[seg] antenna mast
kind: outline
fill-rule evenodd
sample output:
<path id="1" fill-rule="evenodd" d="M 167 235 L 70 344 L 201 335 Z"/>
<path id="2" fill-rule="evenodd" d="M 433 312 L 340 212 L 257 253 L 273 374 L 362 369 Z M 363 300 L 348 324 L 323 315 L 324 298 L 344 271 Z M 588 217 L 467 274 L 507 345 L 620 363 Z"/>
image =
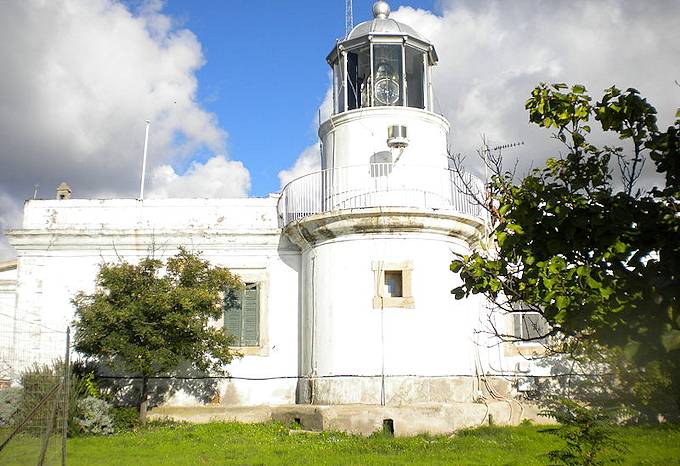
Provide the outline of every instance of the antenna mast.
<path id="1" fill-rule="evenodd" d="M 353 13 L 352 0 L 346 0 L 346 17 L 345 19 L 346 33 L 345 37 L 347 37 L 351 31 L 353 27 Z"/>

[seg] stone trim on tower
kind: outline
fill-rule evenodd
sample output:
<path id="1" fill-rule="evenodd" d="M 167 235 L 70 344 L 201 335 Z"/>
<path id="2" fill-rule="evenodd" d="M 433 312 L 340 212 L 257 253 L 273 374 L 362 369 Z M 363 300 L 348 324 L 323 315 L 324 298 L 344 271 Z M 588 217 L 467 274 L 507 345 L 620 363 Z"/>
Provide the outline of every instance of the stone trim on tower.
<path id="1" fill-rule="evenodd" d="M 375 295 L 373 298 L 373 309 L 396 308 L 402 308 L 411 309 L 415 308 L 415 300 L 412 293 L 412 285 L 413 261 L 394 262 L 382 261 L 373 261 L 372 265 L 375 281 Z M 387 277 L 391 272 L 400 282 L 398 288 L 399 290 L 398 295 L 391 295 L 386 286 Z"/>

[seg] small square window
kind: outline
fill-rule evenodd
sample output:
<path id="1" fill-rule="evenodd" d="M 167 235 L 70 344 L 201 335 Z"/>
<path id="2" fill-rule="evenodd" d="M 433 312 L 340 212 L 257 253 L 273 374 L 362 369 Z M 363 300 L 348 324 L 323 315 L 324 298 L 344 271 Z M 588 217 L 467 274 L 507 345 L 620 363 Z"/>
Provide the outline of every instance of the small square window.
<path id="1" fill-rule="evenodd" d="M 389 271 L 385 271 L 384 281 L 385 285 L 385 297 L 403 297 L 403 275 L 401 270 L 391 270 Z"/>
<path id="2" fill-rule="evenodd" d="M 373 299 L 373 309 L 398 308 L 415 308 L 414 299 L 412 293 L 412 283 L 413 265 L 411 261 L 397 262 L 373 261 L 372 266 L 375 279 L 375 293 Z"/>

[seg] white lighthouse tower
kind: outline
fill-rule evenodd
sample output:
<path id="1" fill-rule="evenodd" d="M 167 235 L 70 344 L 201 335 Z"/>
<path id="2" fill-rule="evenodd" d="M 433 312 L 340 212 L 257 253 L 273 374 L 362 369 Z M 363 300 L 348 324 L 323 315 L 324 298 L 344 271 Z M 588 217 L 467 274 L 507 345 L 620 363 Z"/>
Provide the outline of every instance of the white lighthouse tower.
<path id="1" fill-rule="evenodd" d="M 458 176 L 448 168 L 447 150 L 448 120 L 433 111 L 432 67 L 438 62 L 434 46 L 412 28 L 390 18 L 390 7 L 380 0 L 373 5 L 373 19 L 356 26 L 343 41 L 339 41 L 327 58 L 334 76 L 334 114 L 318 129 L 322 145 L 322 171 L 296 179 L 284 188 L 278 210 L 285 235 L 301 249 L 298 403 L 395 405 L 471 401 L 474 397 L 474 371 L 479 349 L 474 336 L 481 312 L 476 300 L 455 301 L 450 293 L 458 278 L 448 269 L 452 258 L 469 253 L 485 232 L 481 210 L 462 193 Z"/>

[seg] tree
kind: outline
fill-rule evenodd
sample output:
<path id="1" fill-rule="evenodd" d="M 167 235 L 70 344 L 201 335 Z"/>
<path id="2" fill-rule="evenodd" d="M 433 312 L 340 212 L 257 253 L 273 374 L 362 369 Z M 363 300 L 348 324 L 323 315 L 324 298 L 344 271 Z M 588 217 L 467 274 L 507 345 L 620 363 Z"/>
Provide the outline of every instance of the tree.
<path id="1" fill-rule="evenodd" d="M 150 377 L 166 373 L 185 363 L 202 372 L 226 373 L 224 367 L 237 355 L 229 349 L 234 340 L 220 328 L 210 325 L 210 321 L 219 319 L 222 314 L 222 302 L 225 290 L 243 287 L 238 277 L 224 267 L 213 267 L 199 256 L 181 247 L 177 255 L 168 259 L 166 265 L 159 259 L 148 257 L 134 264 L 123 261 L 101 265 L 96 278 L 96 290 L 93 294 L 78 293 L 72 301 L 76 309 L 74 346 L 77 351 L 104 364 L 121 364 L 129 371 L 141 377 L 142 382 L 139 410 L 140 421 L 145 422 L 149 393 L 148 381 Z"/>
<path id="2" fill-rule="evenodd" d="M 606 90 L 601 100 L 594 104 L 582 85 L 542 84 L 535 88 L 526 104 L 530 122 L 555 131 L 553 135 L 565 148 L 564 156 L 548 159 L 544 168 L 535 169 L 519 181 L 496 160 L 490 165 L 493 173 L 487 186 L 488 197 L 482 200 L 491 215 L 493 247 L 486 251 L 481 250 L 452 263 L 451 270 L 460 273 L 463 284 L 451 291 L 459 299 L 473 293 L 482 293 L 509 313 L 529 309 L 541 314 L 552 327 L 550 334 L 558 334 L 573 342 L 594 342 L 609 348 L 615 348 L 644 372 L 646 368 L 666 378 L 675 402 L 663 414 L 677 420 L 680 416 L 680 109 L 674 125 L 661 132 L 657 127 L 656 111 L 634 88 L 623 92 L 614 87 Z M 614 133 L 627 148 L 606 145 L 598 148 L 588 140 L 593 119 L 605 132 Z M 647 159 L 652 161 L 664 183 L 663 187 L 637 188 Z M 616 161 L 621 177 L 614 180 L 611 168 Z"/>

